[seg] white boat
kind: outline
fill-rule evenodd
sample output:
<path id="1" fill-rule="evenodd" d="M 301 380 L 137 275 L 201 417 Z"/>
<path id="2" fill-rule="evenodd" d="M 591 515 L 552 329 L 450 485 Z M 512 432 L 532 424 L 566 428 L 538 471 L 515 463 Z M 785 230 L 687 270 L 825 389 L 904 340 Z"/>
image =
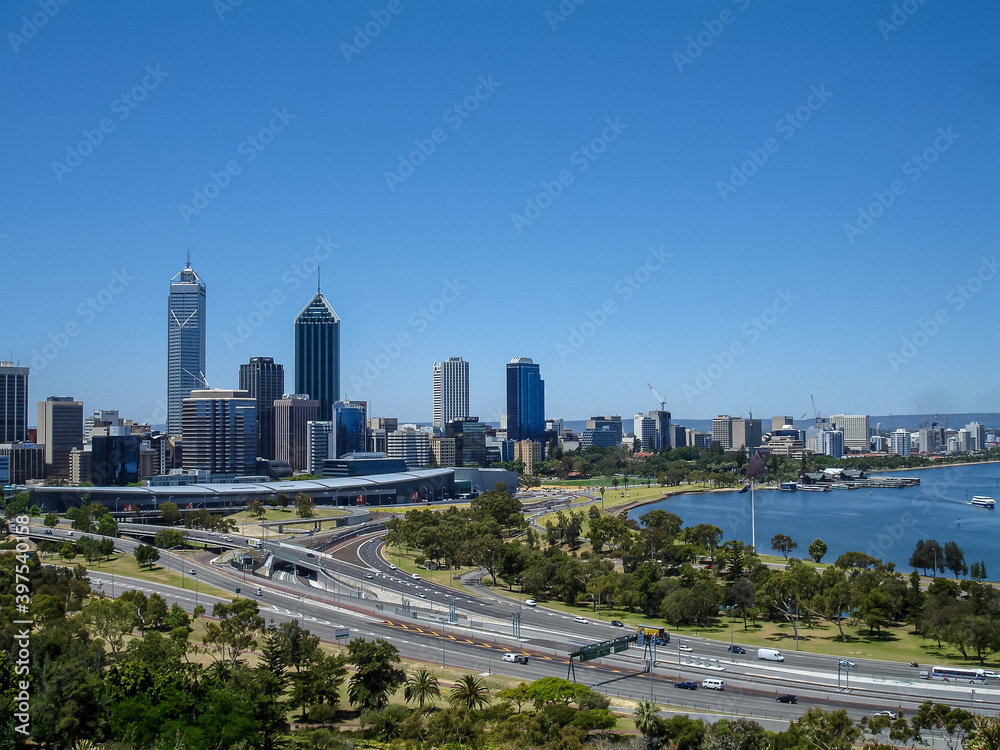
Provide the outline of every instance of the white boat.
<path id="1" fill-rule="evenodd" d="M 976 506 L 993 509 L 996 505 L 996 501 L 992 497 L 984 496 L 974 496 L 968 504 Z"/>
<path id="2" fill-rule="evenodd" d="M 831 486 L 827 484 L 825 485 L 815 485 L 817 484 L 809 485 L 800 483 L 797 487 L 798 491 L 815 492 L 820 492 L 831 491 Z"/>

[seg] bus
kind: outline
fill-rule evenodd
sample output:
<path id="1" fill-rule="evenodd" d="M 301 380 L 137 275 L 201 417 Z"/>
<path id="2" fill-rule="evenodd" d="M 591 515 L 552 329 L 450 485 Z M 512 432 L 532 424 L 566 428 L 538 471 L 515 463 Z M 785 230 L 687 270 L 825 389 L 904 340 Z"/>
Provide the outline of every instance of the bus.
<path id="1" fill-rule="evenodd" d="M 957 681 L 975 683 L 984 683 L 986 677 L 985 670 L 977 668 L 965 668 L 945 666 L 933 666 L 929 676 L 932 679 L 938 679 L 946 681 Z"/>
<path id="2" fill-rule="evenodd" d="M 638 625 L 635 629 L 636 634 L 642 634 L 647 638 L 652 638 L 657 645 L 667 645 L 670 641 L 670 634 L 663 628 L 654 626 L 642 625 Z"/>

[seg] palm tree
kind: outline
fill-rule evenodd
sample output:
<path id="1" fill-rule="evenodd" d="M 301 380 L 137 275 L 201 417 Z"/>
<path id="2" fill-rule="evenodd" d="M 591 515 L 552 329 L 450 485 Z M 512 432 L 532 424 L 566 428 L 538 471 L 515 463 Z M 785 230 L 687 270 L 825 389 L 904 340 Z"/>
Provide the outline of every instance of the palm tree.
<path id="1" fill-rule="evenodd" d="M 661 723 L 656 704 L 649 701 L 641 701 L 637 707 L 634 716 L 634 721 L 637 729 L 643 734 L 645 745 L 648 750 L 653 750 L 656 746 L 657 736 Z"/>
<path id="2" fill-rule="evenodd" d="M 470 710 L 481 708 L 490 702 L 489 688 L 475 675 L 467 674 L 462 677 L 450 692 L 449 701 L 456 706 L 463 706 Z"/>
<path id="3" fill-rule="evenodd" d="M 438 679 L 426 669 L 422 669 L 408 678 L 404 690 L 404 699 L 408 702 L 416 700 L 421 711 L 425 709 L 425 704 L 432 703 L 441 695 Z"/>

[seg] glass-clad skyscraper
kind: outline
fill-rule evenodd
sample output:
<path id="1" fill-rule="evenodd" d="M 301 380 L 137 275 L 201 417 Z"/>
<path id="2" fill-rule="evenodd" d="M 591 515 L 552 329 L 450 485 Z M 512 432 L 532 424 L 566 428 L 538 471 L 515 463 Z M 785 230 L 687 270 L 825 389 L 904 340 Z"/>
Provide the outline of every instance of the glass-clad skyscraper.
<path id="1" fill-rule="evenodd" d="M 545 421 L 544 412 L 544 382 L 540 377 L 540 367 L 529 358 L 514 358 L 507 366 L 507 437 L 513 441 L 530 440 L 544 444 Z"/>
<path id="2" fill-rule="evenodd" d="M 167 432 L 172 435 L 180 435 L 182 430 L 182 416 L 183 400 L 189 396 L 192 390 L 208 388 L 205 376 L 206 360 L 206 335 L 205 320 L 206 286 L 191 267 L 189 258 L 186 266 L 171 280 L 168 301 L 168 357 Z"/>
<path id="3" fill-rule="evenodd" d="M 294 387 L 296 393 L 308 395 L 319 402 L 319 417 L 324 421 L 332 418 L 332 404 L 340 398 L 340 320 L 330 304 L 318 289 L 316 294 L 294 320 Z"/>
<path id="4" fill-rule="evenodd" d="M 248 364 L 240 364 L 239 379 L 239 389 L 248 391 L 251 397 L 257 400 L 258 438 L 258 455 L 263 458 L 276 459 L 275 436 L 275 415 L 274 402 L 284 395 L 284 370 L 282 365 L 274 362 L 272 357 L 252 357 Z"/>

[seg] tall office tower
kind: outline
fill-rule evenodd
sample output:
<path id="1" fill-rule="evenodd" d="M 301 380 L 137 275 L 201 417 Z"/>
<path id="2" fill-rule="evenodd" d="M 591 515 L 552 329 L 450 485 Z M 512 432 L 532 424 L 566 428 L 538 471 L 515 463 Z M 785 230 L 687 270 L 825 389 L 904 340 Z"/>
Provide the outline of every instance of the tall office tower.
<path id="1" fill-rule="evenodd" d="M 642 450 L 653 450 L 656 446 L 656 423 L 653 418 L 639 413 L 634 416 L 633 421 L 633 430 L 635 437 L 639 439 Z"/>
<path id="2" fill-rule="evenodd" d="M 469 415 L 469 364 L 460 357 L 450 357 L 442 362 L 435 362 L 433 366 L 433 427 L 438 431 L 443 431 L 446 423 Z"/>
<path id="3" fill-rule="evenodd" d="M 909 430 L 900 428 L 890 433 L 890 453 L 896 454 L 905 457 L 911 455 L 911 435 Z"/>
<path id="4" fill-rule="evenodd" d="M 773 416 L 771 419 L 771 430 L 779 430 L 786 425 L 794 425 L 794 418 L 790 416 Z"/>
<path id="5" fill-rule="evenodd" d="M 0 457 L 7 458 L 9 469 L 9 484 L 25 484 L 28 480 L 45 478 L 44 446 L 32 443 L 17 442 L 0 444 Z"/>
<path id="6" fill-rule="evenodd" d="M 669 447 L 683 447 L 687 445 L 686 430 L 683 425 L 675 424 L 671 424 L 669 431 L 670 436 Z"/>
<path id="7" fill-rule="evenodd" d="M 965 427 L 971 433 L 970 444 L 970 450 L 982 451 L 986 449 L 986 433 L 985 426 L 977 422 L 971 422 Z"/>
<path id="8" fill-rule="evenodd" d="M 305 394 L 319 402 L 319 413 L 325 420 L 331 418 L 332 403 L 340 399 L 340 319 L 317 285 L 317 293 L 294 319 L 294 385 L 297 394 Z"/>
<path id="9" fill-rule="evenodd" d="M 654 420 L 654 441 L 653 446 L 656 450 L 661 451 L 671 447 L 680 447 L 684 445 L 684 439 L 678 444 L 673 441 L 673 437 L 674 433 L 671 428 L 671 413 L 668 411 L 657 410 L 649 412 L 649 417 Z"/>
<path id="10" fill-rule="evenodd" d="M 839 459 L 844 456 L 844 430 L 825 427 L 811 428 L 806 429 L 807 439 L 807 449 L 819 454 L 826 455 Z"/>
<path id="11" fill-rule="evenodd" d="M 479 417 L 464 417 L 445 424 L 445 437 L 455 439 L 455 465 L 468 467 L 473 466 L 486 467 L 486 424 L 479 421 Z"/>
<path id="12" fill-rule="evenodd" d="M 366 451 L 367 435 L 366 402 L 336 401 L 332 406 L 332 421 L 335 425 L 330 448 L 333 457 L 338 458 L 350 453 L 358 453 Z"/>
<path id="13" fill-rule="evenodd" d="M 252 357 L 248 364 L 241 364 L 239 374 L 239 388 L 248 392 L 257 402 L 258 426 L 258 456 L 267 459 L 275 459 L 275 439 L 274 402 L 284 395 L 284 373 L 283 366 L 274 362 L 272 357 Z"/>
<path id="14" fill-rule="evenodd" d="M 838 414 L 830 417 L 831 423 L 844 430 L 844 447 L 859 452 L 867 452 L 869 448 L 870 431 L 868 415 L 852 415 Z"/>
<path id="15" fill-rule="evenodd" d="M 28 384 L 29 367 L 15 367 L 12 361 L 0 361 L 0 443 L 24 442 L 27 438 Z"/>
<path id="16" fill-rule="evenodd" d="M 275 401 L 275 445 L 276 459 L 287 461 L 295 472 L 307 469 L 308 457 L 308 421 L 319 421 L 319 401 L 304 394 L 291 394 Z"/>
<path id="17" fill-rule="evenodd" d="M 332 441 L 331 437 L 334 431 L 334 421 L 308 421 L 307 426 L 307 463 L 306 470 L 309 475 L 323 474 L 323 462 L 327 459 L 336 457 L 331 450 Z"/>
<path id="18" fill-rule="evenodd" d="M 106 431 L 102 433 L 99 430 L 114 426 L 120 426 L 124 423 L 119 414 L 118 410 L 95 410 L 92 416 L 85 419 L 84 424 L 84 445 L 90 445 L 92 437 L 96 434 L 109 434 Z"/>
<path id="19" fill-rule="evenodd" d="M 168 383 L 167 406 L 167 432 L 171 435 L 179 435 L 182 431 L 183 400 L 189 396 L 193 389 L 208 389 L 205 375 L 206 365 L 206 286 L 193 269 L 189 257 L 186 266 L 171 279 L 168 301 L 168 354 L 167 371 Z"/>
<path id="20" fill-rule="evenodd" d="M 414 469 L 426 466 L 430 463 L 430 434 L 409 427 L 405 427 L 389 433 L 387 437 L 387 458 L 396 458 L 404 460 L 408 469 Z"/>
<path id="21" fill-rule="evenodd" d="M 83 403 L 75 400 L 71 397 L 53 397 L 38 403 L 37 443 L 43 445 L 46 475 L 66 479 L 70 478 L 70 451 L 75 448 L 83 449 Z"/>
<path id="22" fill-rule="evenodd" d="M 760 446 L 762 433 L 762 421 L 758 419 L 733 418 L 731 423 L 732 427 L 731 450 L 737 451 L 745 446 L 749 452 Z"/>
<path id="23" fill-rule="evenodd" d="M 139 463 L 141 437 L 132 434 L 130 428 L 118 425 L 99 429 L 92 436 L 91 443 L 89 480 L 100 486 L 125 486 L 140 480 Z"/>
<path id="24" fill-rule="evenodd" d="M 712 420 L 712 441 L 719 443 L 724 450 L 730 450 L 732 445 L 733 431 L 732 418 L 728 415 L 720 415 Z"/>
<path id="25" fill-rule="evenodd" d="M 533 441 L 524 440 L 514 443 L 514 461 L 523 461 L 524 467 L 524 472 L 526 476 L 533 476 L 535 464 L 541 461 L 541 444 Z"/>
<path id="26" fill-rule="evenodd" d="M 515 358 L 506 366 L 507 416 L 507 438 L 516 441 L 526 439 L 544 443 L 545 420 L 544 413 L 544 382 L 540 377 L 540 367 L 529 358 Z"/>
<path id="27" fill-rule="evenodd" d="M 195 389 L 183 401 L 182 424 L 183 449 L 182 468 L 207 471 L 213 474 L 255 475 L 256 471 L 257 435 L 256 401 L 245 390 Z"/>

